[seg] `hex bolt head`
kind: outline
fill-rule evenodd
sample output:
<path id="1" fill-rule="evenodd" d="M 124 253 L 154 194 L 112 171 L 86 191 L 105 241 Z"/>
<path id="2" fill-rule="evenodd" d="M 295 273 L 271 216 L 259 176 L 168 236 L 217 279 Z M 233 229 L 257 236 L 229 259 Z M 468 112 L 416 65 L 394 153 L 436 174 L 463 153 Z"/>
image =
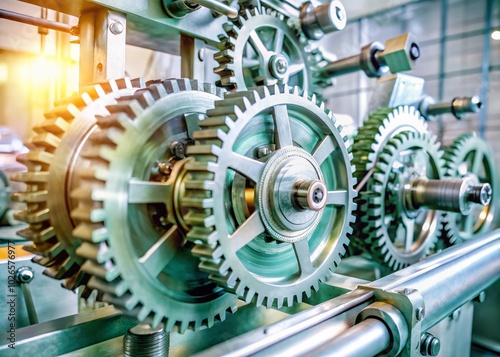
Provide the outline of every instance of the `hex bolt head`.
<path id="1" fill-rule="evenodd" d="M 117 35 L 121 34 L 124 30 L 124 26 L 118 21 L 112 22 L 109 26 L 110 31 L 115 35 Z"/>
<path id="2" fill-rule="evenodd" d="M 423 307 L 419 307 L 418 309 L 417 307 L 416 314 L 416 318 L 418 321 L 422 321 L 424 319 L 425 315 L 425 311 Z"/>
<path id="3" fill-rule="evenodd" d="M 15 274 L 16 281 L 20 284 L 26 283 L 30 283 L 33 279 L 35 274 L 33 269 L 31 267 L 25 266 L 21 266 L 23 267 L 18 268 Z"/>

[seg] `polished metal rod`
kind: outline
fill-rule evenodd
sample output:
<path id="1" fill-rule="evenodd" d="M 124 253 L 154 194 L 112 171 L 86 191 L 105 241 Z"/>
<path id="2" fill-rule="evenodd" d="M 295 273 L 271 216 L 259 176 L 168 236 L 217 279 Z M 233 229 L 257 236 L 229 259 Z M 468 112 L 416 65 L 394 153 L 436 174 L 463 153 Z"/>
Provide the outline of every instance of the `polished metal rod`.
<path id="1" fill-rule="evenodd" d="M 213 11 L 229 17 L 230 18 L 234 18 L 238 17 L 238 12 L 236 8 L 229 6 L 226 5 L 216 0 L 189 0 L 189 2 L 203 6 Z"/>
<path id="2" fill-rule="evenodd" d="M 428 330 L 446 317 L 452 314 L 454 310 L 471 300 L 496 281 L 500 276 L 500 229 L 484 234 L 480 238 L 449 248 L 418 263 L 372 283 L 367 286 L 385 290 L 410 289 L 417 289 L 425 301 L 425 316 L 422 322 L 422 330 Z"/>
<path id="3" fill-rule="evenodd" d="M 5 19 L 23 23 L 31 25 L 59 31 L 74 34 L 74 30 L 72 26 L 65 24 L 45 19 L 34 17 L 27 15 L 11 11 L 0 9 L 0 17 Z"/>
<path id="4" fill-rule="evenodd" d="M 386 349 L 389 345 L 391 341 L 391 334 L 383 321 L 373 318 L 369 318 L 355 325 L 331 340 L 327 343 L 310 352 L 306 355 L 313 357 L 331 357 L 335 356 L 340 357 L 371 357 L 377 355 Z"/>

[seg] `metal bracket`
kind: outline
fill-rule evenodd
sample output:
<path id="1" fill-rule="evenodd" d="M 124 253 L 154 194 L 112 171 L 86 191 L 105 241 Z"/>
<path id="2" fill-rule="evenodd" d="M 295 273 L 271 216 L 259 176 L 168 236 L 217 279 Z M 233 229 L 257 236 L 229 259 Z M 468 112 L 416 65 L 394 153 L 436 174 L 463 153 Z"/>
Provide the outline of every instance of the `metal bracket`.
<path id="1" fill-rule="evenodd" d="M 420 356 L 421 321 L 425 318 L 425 306 L 423 298 L 417 290 L 409 288 L 390 290 L 386 291 L 368 286 L 361 286 L 358 288 L 373 291 L 377 302 L 384 302 L 394 306 L 401 312 L 405 319 L 409 329 L 408 333 L 409 337 L 401 353 L 402 357 Z"/>

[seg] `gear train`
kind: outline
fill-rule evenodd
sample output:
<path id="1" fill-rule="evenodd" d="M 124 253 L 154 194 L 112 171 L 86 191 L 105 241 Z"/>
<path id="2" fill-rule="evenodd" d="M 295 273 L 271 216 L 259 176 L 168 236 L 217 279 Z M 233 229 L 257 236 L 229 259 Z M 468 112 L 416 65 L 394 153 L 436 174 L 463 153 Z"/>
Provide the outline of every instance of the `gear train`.
<path id="1" fill-rule="evenodd" d="M 45 4 L 30 2 L 79 17 L 79 26 L 69 30 L 79 38 L 81 53 L 79 94 L 59 101 L 35 129 L 29 151 L 17 158 L 28 169 L 12 178 L 26 185 L 26 191 L 14 193 L 11 200 L 27 204 L 15 217 L 28 225 L 17 234 L 30 241 L 24 248 L 34 254 L 34 261 L 45 267 L 45 275 L 60 280 L 65 289 L 78 290 L 84 299 L 97 290 L 99 298 L 141 325 L 125 333 L 126 355 L 145 342 L 156 355 L 163 355 L 154 344 L 164 340 L 150 337 L 170 332 L 172 355 L 277 355 L 289 351 L 288 355 L 434 355 L 440 343 L 458 338 L 451 333 L 436 337 L 429 331 L 460 307 L 465 306 L 500 276 L 500 233 L 493 231 L 497 176 L 493 153 L 485 140 L 470 132 L 443 149 L 427 124 L 435 115 L 477 112 L 482 105 L 475 97 L 456 98 L 449 103 L 436 103 L 421 90 L 416 92 L 394 85 L 389 92 L 399 91 L 399 101 L 382 101 L 351 137 L 324 103 L 324 89 L 335 85 L 335 77 L 360 70 L 370 77 L 398 80 L 401 72 L 411 70 L 421 55 L 417 40 L 410 33 L 364 46 L 356 56 L 338 60 L 317 45 L 322 36 L 345 29 L 347 18 L 342 2 L 254 1 L 219 2 L 214 0 L 112 1 L 81 1 Z M 128 78 L 124 74 L 126 43 L 182 55 L 182 78 L 150 80 Z M 349 272 L 342 262 L 360 258 L 379 267 L 386 277 L 369 279 Z M 233 328 L 245 319 L 260 321 L 244 330 Z M 205 62 L 213 60 L 213 73 L 206 73 Z M 332 333 L 314 339 L 320 328 Z M 462 284 L 439 284 L 445 278 Z M 446 346 L 440 356 L 453 356 Z"/>

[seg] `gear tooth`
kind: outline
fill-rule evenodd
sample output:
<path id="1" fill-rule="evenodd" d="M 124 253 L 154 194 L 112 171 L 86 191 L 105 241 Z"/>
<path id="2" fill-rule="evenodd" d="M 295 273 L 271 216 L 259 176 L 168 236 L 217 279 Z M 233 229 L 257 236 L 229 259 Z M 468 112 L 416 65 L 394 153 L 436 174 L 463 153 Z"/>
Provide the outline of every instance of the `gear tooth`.
<path id="1" fill-rule="evenodd" d="M 258 307 L 262 306 L 264 305 L 264 301 L 265 297 L 263 294 L 257 294 L 255 293 L 255 306 Z M 254 299 L 253 299 L 249 301 L 249 298 L 250 294 L 248 294 L 246 300 L 245 298 L 245 302 L 249 303 L 254 300 Z"/>

